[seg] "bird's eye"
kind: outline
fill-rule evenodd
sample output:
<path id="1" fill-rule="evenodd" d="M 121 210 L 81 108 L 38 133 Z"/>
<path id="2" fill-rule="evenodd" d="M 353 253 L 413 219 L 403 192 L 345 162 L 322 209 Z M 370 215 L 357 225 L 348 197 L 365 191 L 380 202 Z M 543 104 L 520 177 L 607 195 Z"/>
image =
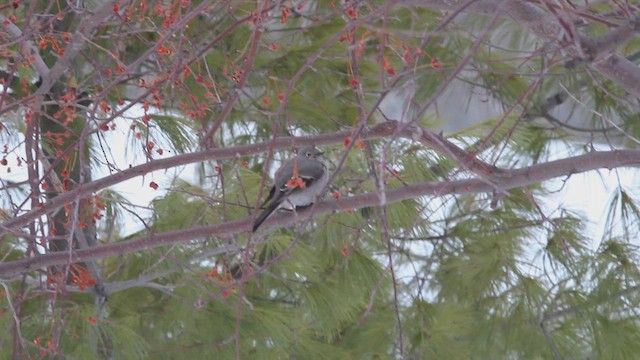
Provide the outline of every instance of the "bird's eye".
<path id="1" fill-rule="evenodd" d="M 309 152 L 307 152 L 306 155 L 307 157 L 311 157 L 312 154 Z"/>

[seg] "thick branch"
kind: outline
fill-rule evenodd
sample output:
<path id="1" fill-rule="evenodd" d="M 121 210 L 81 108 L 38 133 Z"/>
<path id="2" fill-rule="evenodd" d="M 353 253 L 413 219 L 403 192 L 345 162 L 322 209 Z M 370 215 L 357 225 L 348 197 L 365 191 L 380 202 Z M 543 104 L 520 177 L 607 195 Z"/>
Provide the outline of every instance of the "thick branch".
<path id="1" fill-rule="evenodd" d="M 155 247 L 209 237 L 242 232 L 251 230 L 253 218 L 246 219 L 158 234 L 152 234 L 133 240 L 93 247 L 74 251 L 71 255 L 67 252 L 53 253 L 0 264 L 0 276 L 7 278 L 47 266 L 92 260 L 109 256 L 120 255 Z M 440 196 L 444 195 L 488 192 L 493 191 L 495 186 L 480 178 L 473 179 L 413 184 L 387 191 L 383 194 L 369 193 L 336 200 L 326 200 L 316 204 L 313 208 L 299 211 L 293 216 L 289 214 L 276 214 L 261 226 L 265 229 L 277 226 L 289 226 L 306 219 L 312 214 L 318 216 L 365 207 L 386 205 L 408 199 L 412 199 L 423 196 Z M 549 162 L 519 169 L 505 170 L 487 175 L 491 182 L 504 190 L 517 188 L 556 178 L 598 169 L 610 169 L 622 167 L 640 167 L 640 150 L 621 150 L 619 151 L 596 152 Z M 237 248 L 228 246 L 219 248 L 223 252 Z"/>
<path id="2" fill-rule="evenodd" d="M 634 19 L 634 20 L 615 29 L 602 36 L 594 38 L 582 37 L 581 41 L 584 49 L 590 55 L 592 59 L 597 59 L 614 52 L 619 47 L 628 41 L 634 38 L 640 30 L 640 19 Z"/>
<path id="3" fill-rule="evenodd" d="M 37 91 L 36 95 L 43 95 L 49 92 L 57 80 L 67 72 L 72 65 L 74 59 L 93 37 L 98 28 L 108 19 L 113 15 L 113 4 L 106 1 L 103 5 L 96 9 L 92 15 L 83 19 L 78 27 L 77 31 L 72 36 L 66 48 L 63 56 L 58 59 L 58 60 L 50 70 L 46 71 L 36 68 L 42 78 L 42 83 Z"/>
<path id="4" fill-rule="evenodd" d="M 25 45 L 24 47 L 27 52 L 22 55 L 26 58 L 33 56 L 33 60 L 32 64 L 37 73 L 42 77 L 48 76 L 49 72 L 49 69 L 44 61 L 40 55 L 37 46 L 30 40 L 25 40 Z M 17 39 L 22 37 L 23 34 L 20 28 L 14 24 L 1 14 L 0 15 L 0 21 L 3 25 L 3 28 Z"/>
<path id="5" fill-rule="evenodd" d="M 477 12 L 487 14 L 503 11 L 508 16 L 528 29 L 534 34 L 543 40 L 560 45 L 566 49 L 572 56 L 586 55 L 586 58 L 577 60 L 584 60 L 587 66 L 623 87 L 627 92 L 635 97 L 640 97 L 640 68 L 625 58 L 617 56 L 614 52 L 618 46 L 633 37 L 638 28 L 638 21 L 634 20 L 622 26 L 599 38 L 591 39 L 578 34 L 571 46 L 565 47 L 566 44 L 560 44 L 563 39 L 563 28 L 559 23 L 557 17 L 528 2 L 516 0 L 478 0 L 469 5 L 463 0 L 440 1 L 436 0 L 417 0 L 409 2 L 415 5 L 449 11 L 454 11 L 463 6 L 465 12 Z M 604 43 L 608 44 L 605 46 L 599 46 Z"/>

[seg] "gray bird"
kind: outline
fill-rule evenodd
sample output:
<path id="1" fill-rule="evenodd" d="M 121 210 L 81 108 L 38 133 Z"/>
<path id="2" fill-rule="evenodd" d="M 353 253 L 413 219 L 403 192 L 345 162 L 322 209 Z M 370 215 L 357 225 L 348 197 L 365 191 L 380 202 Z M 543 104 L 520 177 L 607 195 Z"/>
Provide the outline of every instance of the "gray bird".
<path id="1" fill-rule="evenodd" d="M 295 157 L 288 159 L 276 172 L 274 176 L 274 184 L 269 193 L 268 197 L 260 207 L 267 205 L 265 209 L 256 219 L 253 225 L 252 232 L 255 232 L 271 213 L 277 209 L 289 205 L 293 210 L 297 207 L 304 207 L 312 204 L 325 186 L 328 180 L 327 167 L 322 161 L 323 152 L 318 149 L 314 146 L 309 146 L 300 150 Z"/>

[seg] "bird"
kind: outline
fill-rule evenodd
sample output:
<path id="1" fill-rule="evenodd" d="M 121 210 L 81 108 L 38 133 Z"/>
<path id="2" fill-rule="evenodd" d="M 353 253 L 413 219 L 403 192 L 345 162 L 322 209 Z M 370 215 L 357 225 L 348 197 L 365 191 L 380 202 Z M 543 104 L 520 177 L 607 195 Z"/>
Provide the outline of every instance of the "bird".
<path id="1" fill-rule="evenodd" d="M 301 149 L 297 153 L 297 155 L 285 161 L 283 165 L 277 170 L 274 176 L 274 184 L 271 188 L 268 196 L 261 206 L 264 210 L 255 220 L 252 228 L 252 232 L 256 231 L 272 212 L 287 205 L 289 205 L 294 211 L 296 207 L 305 207 L 314 203 L 317 197 L 324 188 L 328 180 L 327 168 L 321 159 L 324 153 L 313 145 Z"/>

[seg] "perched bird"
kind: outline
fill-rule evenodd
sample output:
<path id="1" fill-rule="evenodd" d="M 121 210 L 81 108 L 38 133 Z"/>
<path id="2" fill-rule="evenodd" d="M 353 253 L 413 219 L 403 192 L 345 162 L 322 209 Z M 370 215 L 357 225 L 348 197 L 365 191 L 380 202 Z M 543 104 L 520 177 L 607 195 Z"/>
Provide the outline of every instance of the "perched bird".
<path id="1" fill-rule="evenodd" d="M 314 146 L 310 146 L 302 149 L 293 157 L 287 160 L 276 172 L 274 178 L 274 184 L 270 191 L 268 196 L 261 207 L 266 206 L 265 210 L 257 217 L 253 225 L 252 231 L 255 232 L 271 213 L 279 208 L 288 206 L 292 208 L 310 206 L 323 189 L 328 181 L 328 177 L 326 165 L 322 161 L 323 152 L 318 149 Z"/>

